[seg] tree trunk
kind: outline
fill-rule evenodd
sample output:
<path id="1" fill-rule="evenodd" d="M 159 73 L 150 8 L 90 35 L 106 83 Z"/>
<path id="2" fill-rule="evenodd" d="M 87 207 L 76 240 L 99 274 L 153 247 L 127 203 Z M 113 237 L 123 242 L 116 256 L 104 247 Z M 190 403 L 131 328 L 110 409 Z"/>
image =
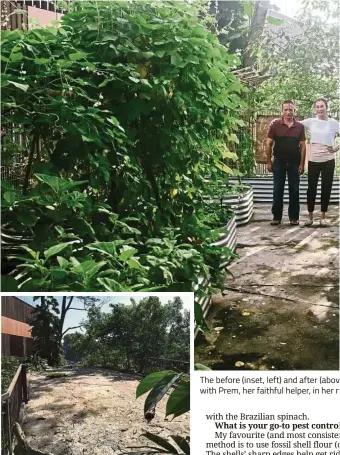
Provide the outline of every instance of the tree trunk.
<path id="1" fill-rule="evenodd" d="M 36 152 L 38 153 L 39 145 L 39 136 L 37 135 L 33 135 L 30 152 L 24 180 L 23 185 L 23 194 L 26 195 L 28 190 L 29 182 L 30 177 L 33 165 L 35 151 Z"/>
<path id="2" fill-rule="evenodd" d="M 263 31 L 265 25 L 267 14 L 269 7 L 269 1 L 258 1 L 254 3 L 254 14 L 251 23 L 251 25 L 247 41 L 245 48 L 243 59 L 243 67 L 247 67 L 252 66 L 256 63 L 256 56 L 252 56 L 249 47 L 249 43 L 256 41 Z"/>

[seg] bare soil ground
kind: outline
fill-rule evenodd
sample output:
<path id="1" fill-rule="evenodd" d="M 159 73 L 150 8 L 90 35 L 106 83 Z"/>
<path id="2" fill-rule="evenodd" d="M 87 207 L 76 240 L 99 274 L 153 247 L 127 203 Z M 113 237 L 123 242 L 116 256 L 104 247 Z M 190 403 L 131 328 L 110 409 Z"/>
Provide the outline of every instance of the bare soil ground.
<path id="1" fill-rule="evenodd" d="M 30 386 L 30 399 L 26 409 L 26 415 L 23 429 L 29 442 L 34 448 L 51 452 L 55 455 L 117 455 L 123 452 L 134 452 L 127 447 L 140 446 L 151 446 L 151 442 L 141 436 L 142 433 L 150 432 L 166 438 L 172 434 L 177 434 L 183 437 L 189 435 L 189 415 L 184 415 L 171 421 L 170 417 L 164 420 L 166 400 L 162 400 L 158 406 L 155 418 L 148 424 L 144 419 L 143 409 L 145 396 L 135 399 L 136 389 L 139 382 L 136 376 L 99 369 L 79 369 L 70 372 L 70 376 L 56 379 L 46 378 L 45 374 L 32 373 L 29 378 Z"/>
<path id="2" fill-rule="evenodd" d="M 219 294 L 213 297 L 213 304 L 208 317 L 208 322 L 211 332 L 206 338 L 198 337 L 196 341 L 195 361 L 205 364 L 215 370 L 266 370 L 270 369 L 287 370 L 339 370 L 339 207 L 331 205 L 329 214 L 330 226 L 326 228 L 316 227 L 309 228 L 302 226 L 307 214 L 303 213 L 301 226 L 291 226 L 286 219 L 279 227 L 270 225 L 271 215 L 269 205 L 255 205 L 255 216 L 251 223 L 237 229 L 237 252 L 240 258 L 233 262 L 229 268 L 235 277 L 227 276 L 223 295 Z"/>

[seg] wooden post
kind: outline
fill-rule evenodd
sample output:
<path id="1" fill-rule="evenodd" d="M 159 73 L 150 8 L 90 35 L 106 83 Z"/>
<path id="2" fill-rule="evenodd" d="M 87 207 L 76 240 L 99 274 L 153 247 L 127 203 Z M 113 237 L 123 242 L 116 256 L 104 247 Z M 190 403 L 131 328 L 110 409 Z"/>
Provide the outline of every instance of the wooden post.
<path id="1" fill-rule="evenodd" d="M 11 454 L 13 453 L 12 446 L 12 430 L 10 412 L 10 397 L 8 397 L 7 402 L 7 431 L 8 445 L 9 453 Z"/>
<path id="2" fill-rule="evenodd" d="M 27 376 L 26 365 L 22 365 L 22 377 L 23 395 L 23 399 L 26 405 L 28 402 L 28 393 L 27 380 Z"/>
<path id="3" fill-rule="evenodd" d="M 23 337 L 23 357 L 26 361 L 27 355 L 27 348 L 26 339 L 27 341 L 26 337 Z"/>

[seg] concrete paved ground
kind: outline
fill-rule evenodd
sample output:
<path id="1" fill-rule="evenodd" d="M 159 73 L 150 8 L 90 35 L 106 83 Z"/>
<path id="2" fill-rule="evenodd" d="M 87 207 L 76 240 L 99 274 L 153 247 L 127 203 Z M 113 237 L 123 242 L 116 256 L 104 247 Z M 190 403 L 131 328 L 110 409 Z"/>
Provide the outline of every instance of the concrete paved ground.
<path id="1" fill-rule="evenodd" d="M 234 277 L 226 276 L 224 293 L 213 296 L 213 303 L 207 321 L 211 331 L 206 337 L 199 335 L 196 341 L 195 361 L 203 363 L 213 369 L 220 370 L 252 369 L 257 370 L 277 369 L 282 370 L 339 370 L 339 227 L 339 206 L 331 206 L 329 214 L 330 227 L 324 228 L 316 227 L 290 226 L 286 212 L 282 225 L 275 227 L 270 225 L 271 214 L 269 205 L 255 205 L 254 219 L 246 226 L 237 229 L 238 252 L 239 258 L 233 262 L 229 268 Z M 307 212 L 302 212 L 301 217 L 302 222 L 307 219 Z"/>

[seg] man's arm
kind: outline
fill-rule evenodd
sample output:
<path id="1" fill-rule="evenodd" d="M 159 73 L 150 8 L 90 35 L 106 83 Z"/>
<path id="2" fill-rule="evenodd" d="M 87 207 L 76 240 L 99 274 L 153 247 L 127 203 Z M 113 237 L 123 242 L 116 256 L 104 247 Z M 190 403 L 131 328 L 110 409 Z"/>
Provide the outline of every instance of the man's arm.
<path id="1" fill-rule="evenodd" d="M 267 159 L 267 170 L 270 172 L 272 172 L 272 149 L 274 141 L 274 139 L 268 137 L 266 141 L 266 146 L 265 150 Z"/>
<path id="2" fill-rule="evenodd" d="M 303 125 L 302 130 L 300 137 L 300 144 L 299 142 L 300 148 L 300 160 L 299 171 L 299 175 L 303 174 L 305 165 L 306 149 L 306 142 L 305 129 Z"/>
<path id="3" fill-rule="evenodd" d="M 300 160 L 299 171 L 299 175 L 303 174 L 305 166 L 306 150 L 306 141 L 301 141 L 300 144 Z"/>

